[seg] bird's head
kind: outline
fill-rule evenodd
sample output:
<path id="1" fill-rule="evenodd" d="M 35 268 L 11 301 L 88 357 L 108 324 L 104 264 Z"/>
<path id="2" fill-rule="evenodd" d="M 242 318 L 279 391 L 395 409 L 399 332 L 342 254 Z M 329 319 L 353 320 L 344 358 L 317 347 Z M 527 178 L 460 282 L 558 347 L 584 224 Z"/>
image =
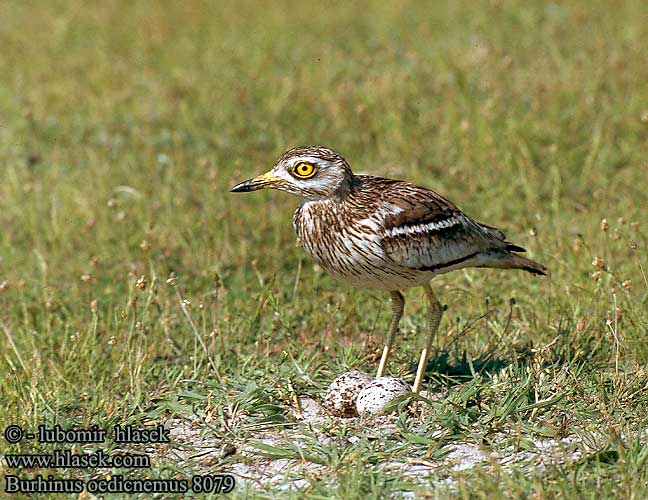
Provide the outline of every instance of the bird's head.
<path id="1" fill-rule="evenodd" d="M 296 147 L 284 153 L 277 161 L 272 169 L 268 172 L 252 179 L 239 183 L 229 191 L 234 192 L 248 192 L 263 189 L 278 189 L 308 199 L 318 199 L 345 195 L 352 188 L 354 181 L 354 177 L 349 166 L 344 158 L 333 150 L 325 147 L 317 146 L 315 147 Z"/>

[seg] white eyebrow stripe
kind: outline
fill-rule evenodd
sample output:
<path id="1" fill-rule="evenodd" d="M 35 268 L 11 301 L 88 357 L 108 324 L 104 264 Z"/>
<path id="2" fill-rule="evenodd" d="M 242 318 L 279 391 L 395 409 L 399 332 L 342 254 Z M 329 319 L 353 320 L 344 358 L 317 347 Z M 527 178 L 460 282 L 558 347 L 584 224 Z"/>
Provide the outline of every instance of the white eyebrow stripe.
<path id="1" fill-rule="evenodd" d="M 315 157 L 309 156 L 300 156 L 292 159 L 290 163 L 291 167 L 297 164 L 298 163 L 305 162 L 317 165 L 321 162 L 321 159 Z"/>
<path id="2" fill-rule="evenodd" d="M 456 218 L 451 218 L 436 222 L 431 222 L 429 223 L 411 226 L 406 226 L 391 228 L 386 231 L 386 235 L 390 237 L 401 235 L 416 234 L 431 232 L 437 232 L 461 224 L 460 220 Z"/>

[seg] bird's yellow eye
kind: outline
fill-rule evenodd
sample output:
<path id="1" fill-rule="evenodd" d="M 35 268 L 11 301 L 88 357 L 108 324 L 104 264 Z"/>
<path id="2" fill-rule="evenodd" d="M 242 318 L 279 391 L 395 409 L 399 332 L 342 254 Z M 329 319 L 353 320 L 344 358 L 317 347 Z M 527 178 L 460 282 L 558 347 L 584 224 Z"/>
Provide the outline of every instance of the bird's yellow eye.
<path id="1" fill-rule="evenodd" d="M 294 166 L 292 170 L 292 174 L 297 177 L 303 179 L 307 179 L 313 176 L 317 172 L 313 164 L 305 162 L 299 162 Z"/>

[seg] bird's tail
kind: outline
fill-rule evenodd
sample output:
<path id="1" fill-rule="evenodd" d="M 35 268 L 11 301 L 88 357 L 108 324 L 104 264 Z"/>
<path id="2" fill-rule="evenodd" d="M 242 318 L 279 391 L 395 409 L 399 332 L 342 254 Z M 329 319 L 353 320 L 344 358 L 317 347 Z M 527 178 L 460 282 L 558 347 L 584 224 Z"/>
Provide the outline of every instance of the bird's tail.
<path id="1" fill-rule="evenodd" d="M 512 252 L 508 249 L 496 251 L 492 251 L 486 254 L 482 254 L 482 264 L 478 267 L 486 267 L 508 269 L 520 269 L 536 275 L 548 275 L 549 272 L 545 266 L 530 259 Z"/>
<path id="2" fill-rule="evenodd" d="M 547 275 L 550 273 L 545 266 L 537 262 L 523 256 L 517 255 L 519 254 L 510 253 L 510 268 L 517 269 L 521 269 L 533 274 L 542 275 Z"/>

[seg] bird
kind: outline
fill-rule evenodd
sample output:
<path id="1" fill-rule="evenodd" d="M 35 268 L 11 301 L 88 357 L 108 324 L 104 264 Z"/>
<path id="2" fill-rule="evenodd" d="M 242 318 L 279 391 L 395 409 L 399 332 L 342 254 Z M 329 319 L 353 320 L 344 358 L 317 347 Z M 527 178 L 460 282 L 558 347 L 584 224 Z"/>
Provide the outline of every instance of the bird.
<path id="1" fill-rule="evenodd" d="M 469 267 L 486 268 L 520 269 L 536 275 L 548 275 L 547 267 L 519 254 L 526 250 L 508 241 L 499 229 L 473 220 L 450 201 L 430 189 L 405 181 L 367 175 L 355 175 L 345 157 L 334 150 L 323 146 L 299 146 L 286 151 L 268 172 L 238 184 L 229 191 L 237 193 L 268 189 L 285 191 L 302 199 L 293 216 L 293 225 L 303 248 L 318 265 L 338 281 L 357 287 L 390 292 L 392 313 L 376 375 L 383 377 L 405 305 L 403 290 L 422 286 L 428 301 L 427 336 L 418 363 L 412 391 L 420 393 L 431 351 L 444 310 L 429 283 L 438 275 Z"/>

